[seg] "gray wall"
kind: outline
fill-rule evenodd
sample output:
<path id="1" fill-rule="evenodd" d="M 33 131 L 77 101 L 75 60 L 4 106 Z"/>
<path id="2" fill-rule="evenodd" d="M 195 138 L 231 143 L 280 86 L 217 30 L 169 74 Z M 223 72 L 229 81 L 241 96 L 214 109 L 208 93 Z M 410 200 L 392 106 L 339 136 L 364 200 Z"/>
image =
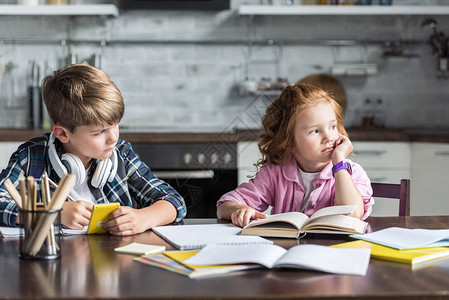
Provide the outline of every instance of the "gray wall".
<path id="1" fill-rule="evenodd" d="M 112 78 L 124 95 L 126 106 L 126 113 L 121 123 L 122 127 L 158 131 L 226 131 L 238 128 L 257 128 L 264 110 L 270 98 L 264 95 L 241 96 L 238 87 L 247 75 L 258 80 L 264 77 L 286 77 L 292 83 L 312 73 L 327 73 L 335 63 L 375 63 L 378 67 L 378 75 L 337 77 L 346 88 L 349 106 L 345 116 L 347 127 L 359 125 L 361 105 L 366 97 L 383 98 L 386 104 L 386 123 L 388 127 L 403 128 L 449 129 L 449 78 L 440 78 L 431 48 L 425 41 L 431 36 L 431 29 L 419 27 L 425 16 L 257 16 L 253 18 L 241 16 L 232 10 L 219 12 L 179 11 L 139 11 L 121 12 L 119 17 L 0 16 L 0 63 L 14 62 L 13 73 L 3 72 L 0 76 L 0 127 L 24 127 L 26 123 L 26 74 L 29 60 L 36 60 L 47 73 L 64 65 L 70 52 L 76 54 L 79 61 L 94 54 L 101 55 L 101 66 Z M 415 57 L 382 57 L 384 48 L 380 41 L 413 41 L 404 47 L 404 53 L 417 55 Z M 326 45 L 322 42 L 329 40 L 355 40 L 360 43 L 349 46 Z M 435 16 L 442 31 L 449 35 L 449 16 Z M 13 80 L 18 88 L 13 99 L 7 90 Z M 234 1 L 231 8 L 235 9 L 242 3 L 257 3 L 258 1 Z M 60 42 L 67 39 L 81 41 L 69 47 Z M 256 62 L 248 63 L 248 50 Z M 251 48 L 244 42 L 249 39 L 255 42 Z M 48 41 L 40 43 L 23 43 L 30 40 Z M 111 41 L 102 47 L 100 40 Z M 408 1 L 395 1 L 396 5 Z M 432 5 L 438 2 L 426 1 Z M 17 43 L 10 43 L 13 38 Z"/>

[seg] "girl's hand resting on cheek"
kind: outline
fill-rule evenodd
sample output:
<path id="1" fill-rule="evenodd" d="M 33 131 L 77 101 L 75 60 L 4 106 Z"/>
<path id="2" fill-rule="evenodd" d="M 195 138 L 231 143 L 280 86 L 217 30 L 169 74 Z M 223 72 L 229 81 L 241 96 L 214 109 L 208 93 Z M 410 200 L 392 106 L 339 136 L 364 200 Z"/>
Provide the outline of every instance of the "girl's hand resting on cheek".
<path id="1" fill-rule="evenodd" d="M 351 153 L 353 149 L 353 147 L 352 143 L 349 139 L 349 138 L 343 135 L 339 134 L 339 138 L 337 140 L 335 144 L 335 147 L 331 155 L 332 163 L 335 164 L 347 158 Z"/>
<path id="2" fill-rule="evenodd" d="M 238 209 L 234 211 L 231 215 L 231 219 L 233 224 L 237 226 L 242 227 L 246 226 L 249 222 L 254 220 L 267 218 L 268 216 L 269 215 L 260 212 L 250 207 L 246 206 Z"/>

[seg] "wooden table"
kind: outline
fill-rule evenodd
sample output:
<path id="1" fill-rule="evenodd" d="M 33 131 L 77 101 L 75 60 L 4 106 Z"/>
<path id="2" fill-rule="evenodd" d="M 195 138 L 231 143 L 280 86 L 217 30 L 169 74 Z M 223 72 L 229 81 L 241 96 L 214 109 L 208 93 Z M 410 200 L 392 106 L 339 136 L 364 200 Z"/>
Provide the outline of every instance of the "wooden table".
<path id="1" fill-rule="evenodd" d="M 55 261 L 27 261 L 18 258 L 18 239 L 0 239 L 0 299 L 54 298 L 75 299 L 121 298 L 144 299 L 321 299 L 333 298 L 384 299 L 398 298 L 407 299 L 449 299 L 449 259 L 423 267 L 412 269 L 410 265 L 372 259 L 366 276 L 336 275 L 310 271 L 285 269 L 273 270 L 258 269 L 220 276 L 192 279 L 170 272 L 135 262 L 132 256 L 114 253 L 113 248 L 133 242 L 168 245 L 151 231 L 134 236 L 121 238 L 107 235 L 93 236 L 76 236 L 64 237 L 62 241 L 62 258 Z M 371 230 L 394 226 L 413 228 L 449 228 L 449 216 L 424 217 L 378 217 L 369 219 Z M 325 236 L 310 236 L 301 240 L 275 239 L 275 243 L 288 248 L 299 243 L 333 244 L 343 242 L 342 238 Z M 185 224 L 202 223 L 216 223 L 216 219 L 185 220 Z"/>

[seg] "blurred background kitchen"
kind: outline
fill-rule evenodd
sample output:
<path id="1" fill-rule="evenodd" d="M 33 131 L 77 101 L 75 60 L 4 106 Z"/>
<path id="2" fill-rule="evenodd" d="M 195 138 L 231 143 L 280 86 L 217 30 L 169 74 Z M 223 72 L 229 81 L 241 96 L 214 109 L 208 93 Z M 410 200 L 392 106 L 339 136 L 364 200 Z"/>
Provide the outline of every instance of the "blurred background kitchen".
<path id="1" fill-rule="evenodd" d="M 9 156 L 19 143 L 48 129 L 50 125 L 44 111 L 40 111 L 39 85 L 44 76 L 69 63 L 86 62 L 106 71 L 122 92 L 125 100 L 126 110 L 121 126 L 123 137 L 136 144 L 136 150 L 150 166 L 158 165 L 164 155 L 157 162 L 151 159 L 160 155 L 146 150 L 156 143 L 169 162 L 179 154 L 183 165 L 166 167 L 170 162 L 160 164 L 161 171 L 213 171 L 207 182 L 192 182 L 192 175 L 186 175 L 189 197 L 204 191 L 202 185 L 220 182 L 217 174 L 231 179 L 220 193 L 247 179 L 258 156 L 256 142 L 261 117 L 269 104 L 286 84 L 304 80 L 327 87 L 345 108 L 345 122 L 355 146 L 355 159 L 363 165 L 374 182 L 398 182 L 402 178 L 412 179 L 411 215 L 447 214 L 449 187 L 446 171 L 449 166 L 449 65 L 448 51 L 449 22 L 449 2 L 441 0 L 361 0 L 357 1 L 315 0 L 138 0 L 126 1 L 20 0 L 16 1 L 0 1 L 0 168 L 5 167 Z M 376 205 L 375 214 L 383 215 L 395 214 L 395 202 Z M 176 143 L 184 153 L 167 155 L 166 144 L 173 149 Z M 209 216 L 215 209 L 210 205 L 206 212 L 191 216 Z M 202 196 L 213 203 L 218 195 Z M 202 142 L 189 152 L 184 150 L 198 142 Z M 199 205 L 197 200 L 192 200 L 192 205 Z"/>

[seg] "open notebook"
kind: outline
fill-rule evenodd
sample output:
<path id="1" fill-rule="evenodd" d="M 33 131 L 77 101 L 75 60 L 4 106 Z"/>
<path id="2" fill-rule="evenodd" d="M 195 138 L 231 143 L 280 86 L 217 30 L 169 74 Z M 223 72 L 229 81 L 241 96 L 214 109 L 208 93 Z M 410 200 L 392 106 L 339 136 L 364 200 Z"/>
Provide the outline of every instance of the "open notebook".
<path id="1" fill-rule="evenodd" d="M 256 244 L 271 244 L 274 242 L 257 236 L 246 236 L 240 235 L 241 228 L 231 224 L 199 224 L 197 225 L 179 225 L 159 226 L 152 229 L 153 231 L 178 249 L 185 250 L 200 249 L 210 244 L 229 245 Z"/>

